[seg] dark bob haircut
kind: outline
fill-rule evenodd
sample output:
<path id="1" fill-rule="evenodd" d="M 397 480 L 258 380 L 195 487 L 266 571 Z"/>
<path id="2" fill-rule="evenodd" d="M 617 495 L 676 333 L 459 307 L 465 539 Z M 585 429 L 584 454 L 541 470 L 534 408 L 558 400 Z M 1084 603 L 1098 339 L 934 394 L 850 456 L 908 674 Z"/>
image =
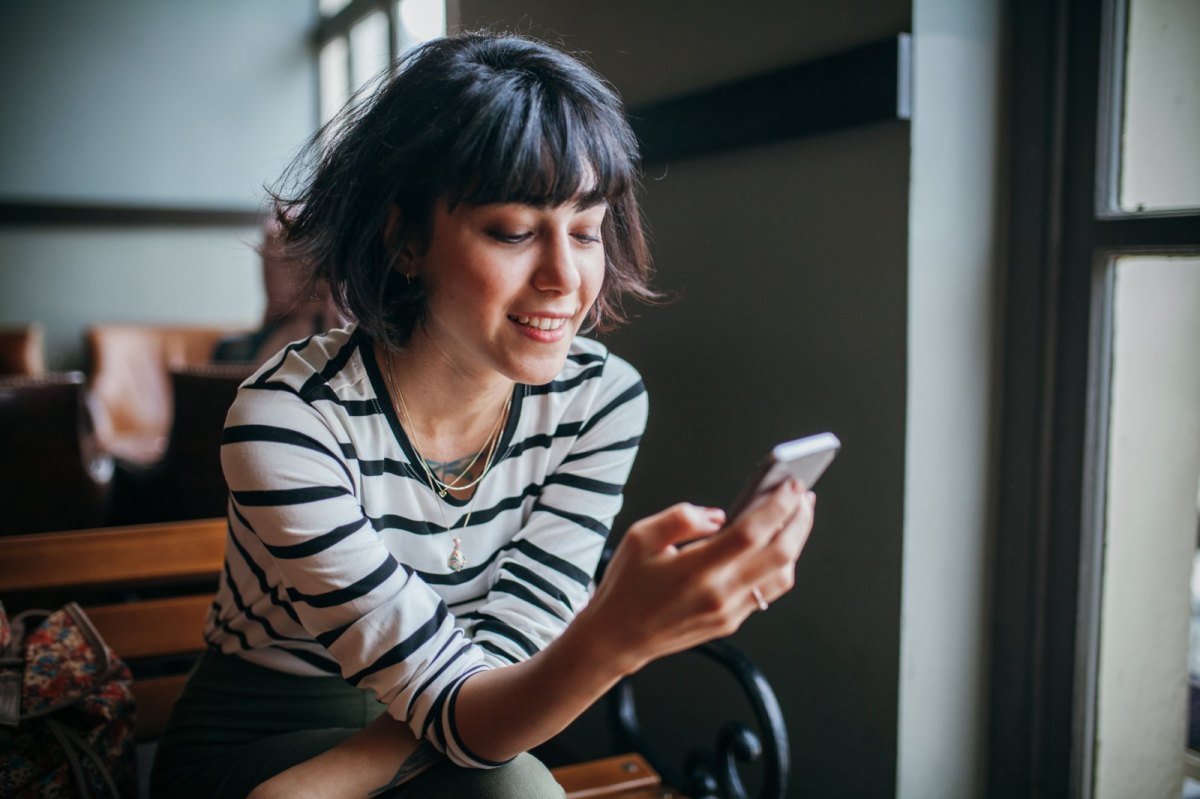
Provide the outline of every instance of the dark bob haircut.
<path id="1" fill-rule="evenodd" d="M 449 206 L 516 202 L 538 206 L 609 204 L 602 230 L 606 259 L 605 282 L 588 321 L 603 332 L 627 320 L 621 302 L 627 295 L 650 303 L 659 296 L 649 287 L 650 259 L 637 198 L 640 175 L 638 146 L 616 94 L 598 75 L 571 56 L 544 43 L 516 35 L 476 32 L 430 41 L 402 57 L 396 74 L 321 129 L 285 174 L 280 189 L 271 192 L 274 213 L 284 227 L 283 244 L 289 255 L 313 268 L 312 281 L 329 281 L 337 306 L 374 339 L 402 346 L 425 316 L 424 294 L 419 281 L 411 282 L 396 268 L 398 253 L 425 251 L 434 210 L 442 201 Z M 384 231 L 392 205 L 399 209 L 400 223 L 385 242 Z"/>

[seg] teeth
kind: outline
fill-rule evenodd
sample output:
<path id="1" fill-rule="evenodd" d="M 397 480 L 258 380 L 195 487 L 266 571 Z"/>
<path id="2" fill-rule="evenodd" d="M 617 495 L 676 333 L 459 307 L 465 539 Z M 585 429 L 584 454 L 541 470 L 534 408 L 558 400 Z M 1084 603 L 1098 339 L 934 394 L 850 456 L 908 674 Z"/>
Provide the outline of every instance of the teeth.
<path id="1" fill-rule="evenodd" d="M 513 318 L 520 324 L 542 330 L 556 330 L 562 327 L 568 319 L 562 318 L 531 317 L 519 316 Z"/>

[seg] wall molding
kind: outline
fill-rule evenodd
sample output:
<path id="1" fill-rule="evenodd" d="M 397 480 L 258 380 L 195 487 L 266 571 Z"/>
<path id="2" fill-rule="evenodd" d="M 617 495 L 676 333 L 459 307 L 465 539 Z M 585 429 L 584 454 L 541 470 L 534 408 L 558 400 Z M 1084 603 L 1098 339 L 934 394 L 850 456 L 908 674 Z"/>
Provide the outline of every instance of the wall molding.
<path id="1" fill-rule="evenodd" d="M 691 158 L 888 121 L 911 119 L 911 35 L 905 33 L 840 52 L 629 110 L 630 122 L 641 143 L 643 162 L 648 165 Z"/>
<path id="2" fill-rule="evenodd" d="M 100 226 L 123 227 L 235 227 L 259 225 L 263 220 L 262 212 L 257 209 L 229 207 L 195 207 L 142 205 L 64 200 L 58 201 L 0 198 L 0 226 Z"/>
<path id="3" fill-rule="evenodd" d="M 903 33 L 840 52 L 629 110 L 630 122 L 641 143 L 643 160 L 648 166 L 879 123 L 911 120 L 911 36 Z M 55 201 L 0 197 L 0 226 L 227 227 L 260 225 L 263 217 L 259 208 L 163 206 L 65 200 Z M 358 6 L 368 5 L 372 0 L 359 0 Z"/>

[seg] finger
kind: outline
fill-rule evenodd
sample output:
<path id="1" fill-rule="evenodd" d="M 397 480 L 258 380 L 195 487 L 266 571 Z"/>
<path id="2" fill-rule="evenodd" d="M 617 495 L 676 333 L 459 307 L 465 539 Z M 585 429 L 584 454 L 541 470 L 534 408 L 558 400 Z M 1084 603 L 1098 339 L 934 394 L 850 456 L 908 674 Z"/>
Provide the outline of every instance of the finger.
<path id="1" fill-rule="evenodd" d="M 704 542 L 705 558 L 718 561 L 731 559 L 743 554 L 748 550 L 764 546 L 769 543 L 796 512 L 801 500 L 798 483 L 790 479 L 752 505 L 718 535 Z"/>
<path id="2" fill-rule="evenodd" d="M 813 526 L 815 515 L 815 494 L 809 491 L 802 496 L 795 513 L 778 531 L 772 543 L 777 543 L 792 554 L 793 559 L 799 555 L 807 541 Z"/>
<path id="3" fill-rule="evenodd" d="M 711 535 L 721 529 L 726 514 L 719 509 L 698 506 L 688 503 L 679 503 L 640 521 L 630 528 L 630 534 L 636 537 L 648 550 L 656 552 L 675 545 Z"/>
<path id="4" fill-rule="evenodd" d="M 734 566 L 737 575 L 734 579 L 742 585 L 757 586 L 770 603 L 793 587 L 795 576 L 795 565 L 811 533 L 813 522 L 813 508 L 815 504 L 815 495 L 808 491 L 802 498 L 796 513 L 768 546 L 753 552 L 737 561 Z"/>

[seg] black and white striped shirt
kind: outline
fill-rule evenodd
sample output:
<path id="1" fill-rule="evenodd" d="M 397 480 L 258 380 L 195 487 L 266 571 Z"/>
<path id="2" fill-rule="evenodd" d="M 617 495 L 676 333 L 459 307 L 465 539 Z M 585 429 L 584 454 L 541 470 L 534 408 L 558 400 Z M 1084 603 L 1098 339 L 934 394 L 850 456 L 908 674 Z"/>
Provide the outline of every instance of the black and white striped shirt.
<path id="1" fill-rule="evenodd" d="M 645 426 L 647 402 L 643 381 L 630 365 L 595 342 L 577 337 L 560 375 L 548 385 L 516 387 L 494 467 L 477 489 L 466 528 L 467 502 L 431 491 L 395 414 L 368 338 L 352 326 L 290 345 L 243 384 L 227 419 L 221 459 L 231 493 L 225 569 L 205 632 L 210 645 L 260 665 L 297 675 L 340 674 L 352 684 L 374 692 L 391 714 L 462 766 L 496 765 L 471 754 L 457 738 L 452 716 L 456 692 L 468 674 L 526 659 L 557 637 L 588 599 L 591 580 Z M 467 564 L 457 573 L 447 565 L 453 537 L 460 537 Z"/>

